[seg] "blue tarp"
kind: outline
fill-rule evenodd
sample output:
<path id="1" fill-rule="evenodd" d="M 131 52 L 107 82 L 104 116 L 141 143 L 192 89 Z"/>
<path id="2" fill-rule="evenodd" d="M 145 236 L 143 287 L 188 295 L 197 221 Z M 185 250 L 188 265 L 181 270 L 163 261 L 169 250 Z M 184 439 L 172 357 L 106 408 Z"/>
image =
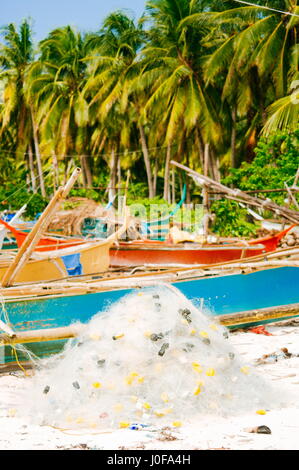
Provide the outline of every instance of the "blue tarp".
<path id="1" fill-rule="evenodd" d="M 83 274 L 82 270 L 82 266 L 80 260 L 80 253 L 79 253 L 71 255 L 63 256 L 61 256 L 67 271 L 70 276 L 79 275 Z"/>

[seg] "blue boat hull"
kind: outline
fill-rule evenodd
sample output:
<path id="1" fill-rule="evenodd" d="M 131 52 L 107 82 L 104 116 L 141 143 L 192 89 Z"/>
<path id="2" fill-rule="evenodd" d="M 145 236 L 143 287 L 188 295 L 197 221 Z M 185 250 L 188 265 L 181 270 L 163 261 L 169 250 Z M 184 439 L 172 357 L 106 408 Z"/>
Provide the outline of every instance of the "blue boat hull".
<path id="1" fill-rule="evenodd" d="M 173 283 L 188 299 L 202 306 L 212 315 L 218 317 L 228 314 L 232 315 L 254 310 L 259 310 L 271 307 L 279 307 L 299 303 L 299 268 L 281 267 L 244 274 L 227 275 L 215 277 L 184 280 Z M 135 289 L 120 289 L 82 295 L 74 295 L 18 301 L 7 301 L 5 305 L 12 328 L 18 331 L 64 327 L 76 322 L 87 323 L 96 313 L 106 310 L 110 305 Z M 64 341 L 37 343 L 27 346 L 39 356 L 47 355 L 58 352 L 63 345 Z M 10 347 L 5 346 L 5 362 L 15 361 Z M 272 318 L 261 321 L 252 321 L 248 327 L 274 320 Z M 290 317 L 279 317 L 279 310 L 275 320 L 285 319 Z M 238 327 L 243 326 L 239 322 Z"/>

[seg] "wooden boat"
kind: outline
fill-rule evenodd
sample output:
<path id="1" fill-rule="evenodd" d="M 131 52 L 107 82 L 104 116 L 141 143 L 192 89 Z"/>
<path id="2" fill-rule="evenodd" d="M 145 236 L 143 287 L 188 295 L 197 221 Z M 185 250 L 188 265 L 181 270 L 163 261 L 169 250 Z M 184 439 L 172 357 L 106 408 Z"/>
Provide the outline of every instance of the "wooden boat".
<path id="1" fill-rule="evenodd" d="M 103 272 L 108 270 L 110 261 L 109 251 L 113 243 L 114 238 L 110 238 L 102 241 L 85 243 L 73 247 L 63 248 L 59 250 L 49 250 L 45 252 L 34 252 L 31 256 L 30 260 L 24 265 L 15 279 L 16 283 L 48 281 L 66 278 L 69 276 L 84 274 L 91 274 L 95 272 Z M 12 252 L 5 251 L 0 254 L 0 279 L 1 281 L 14 258 Z"/>
<path id="2" fill-rule="evenodd" d="M 299 316 L 299 293 L 298 289 L 299 275 L 299 249 L 290 249 L 268 254 L 266 262 L 264 255 L 250 258 L 241 261 L 218 264 L 207 266 L 172 270 L 168 269 L 138 274 L 118 274 L 114 273 L 98 275 L 91 277 L 77 277 L 76 281 L 69 278 L 63 281 L 18 286 L 0 289 L 0 293 L 5 302 L 7 325 L 13 332 L 10 336 L 7 334 L 0 337 L 3 345 L 4 362 L 12 363 L 16 360 L 11 346 L 16 343 L 26 344 L 28 348 L 40 357 L 59 352 L 67 339 L 76 335 L 80 326 L 73 326 L 77 321 L 84 325 L 97 313 L 103 311 L 112 303 L 133 292 L 152 292 L 158 288 L 175 288 L 193 302 L 200 305 L 211 317 L 215 317 L 223 324 L 230 328 L 254 326 Z M 18 353 L 18 359 L 26 361 L 26 356 Z"/>
<path id="3" fill-rule="evenodd" d="M 294 226 L 291 226 L 275 235 L 256 239 L 247 242 L 241 241 L 219 245 L 215 244 L 208 244 L 202 245 L 194 243 L 172 244 L 164 241 L 144 240 L 136 240 L 129 242 L 119 242 L 110 248 L 110 266 L 116 266 L 131 267 L 141 265 L 183 265 L 206 264 L 218 263 L 245 258 L 276 250 L 279 242 Z M 43 236 L 36 245 L 35 250 L 45 252 L 64 249 L 69 247 L 82 245 L 86 240 L 81 238 L 50 236 Z M 0 220 L 1 224 L 14 235 L 18 246 L 20 249 L 29 233 L 18 230 L 4 221 Z"/>
<path id="4" fill-rule="evenodd" d="M 70 247 L 79 245 L 83 243 L 86 243 L 86 239 L 82 238 L 65 237 L 51 236 L 43 236 L 39 241 L 35 247 L 35 251 L 43 251 L 56 250 Z M 28 233 L 17 229 L 6 222 L 0 219 L 0 224 L 4 225 L 5 228 L 13 234 L 16 240 L 17 246 L 20 248 L 28 235 Z"/>
<path id="5" fill-rule="evenodd" d="M 251 240 L 247 242 L 238 241 L 234 243 L 218 244 L 203 244 L 193 243 L 173 244 L 161 241 L 145 240 L 137 240 L 130 242 L 118 242 L 117 245 L 112 247 L 110 252 L 111 256 L 111 266 L 123 266 L 125 267 L 143 265 L 195 265 L 219 263 L 251 257 L 276 250 L 280 241 L 294 226 L 291 226 L 275 235 Z"/>
<path id="6" fill-rule="evenodd" d="M 8 246 L 12 244 L 12 240 L 7 240 L 7 231 L 6 227 L 1 228 L 3 229 L 0 228 L 0 249 L 4 249 Z M 27 206 L 25 203 L 21 209 L 10 218 L 10 226 L 16 225 L 16 224 L 20 223 L 20 216 L 24 213 Z"/>

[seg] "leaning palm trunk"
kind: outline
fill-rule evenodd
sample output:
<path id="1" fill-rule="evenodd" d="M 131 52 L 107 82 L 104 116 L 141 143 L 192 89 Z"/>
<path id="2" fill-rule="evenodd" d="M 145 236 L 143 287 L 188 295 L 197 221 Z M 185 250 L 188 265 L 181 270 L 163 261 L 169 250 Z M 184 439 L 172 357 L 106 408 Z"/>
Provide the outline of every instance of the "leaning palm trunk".
<path id="1" fill-rule="evenodd" d="M 55 191 L 56 189 L 59 185 L 59 169 L 58 164 L 57 157 L 54 151 L 52 153 L 52 158 L 53 176 L 53 186 Z"/>
<path id="2" fill-rule="evenodd" d="M 146 170 L 148 183 L 149 193 L 149 198 L 153 198 L 154 196 L 153 180 L 152 175 L 151 167 L 150 163 L 150 159 L 147 146 L 145 134 L 143 126 L 139 123 L 139 129 L 142 148 L 144 159 Z"/>
<path id="3" fill-rule="evenodd" d="M 40 182 L 41 193 L 44 198 L 46 197 L 46 194 L 44 181 L 42 168 L 41 157 L 39 150 L 38 136 L 37 132 L 37 128 L 35 123 L 33 111 L 32 106 L 30 107 L 31 113 L 32 124 L 33 130 L 33 135 L 34 143 L 36 158 L 37 166 L 38 170 L 38 174 Z"/>
<path id="4" fill-rule="evenodd" d="M 28 156 L 30 173 L 31 181 L 31 185 L 33 193 L 35 193 L 37 192 L 36 187 L 36 179 L 34 169 L 34 165 L 32 149 L 31 145 L 30 143 L 28 150 Z"/>

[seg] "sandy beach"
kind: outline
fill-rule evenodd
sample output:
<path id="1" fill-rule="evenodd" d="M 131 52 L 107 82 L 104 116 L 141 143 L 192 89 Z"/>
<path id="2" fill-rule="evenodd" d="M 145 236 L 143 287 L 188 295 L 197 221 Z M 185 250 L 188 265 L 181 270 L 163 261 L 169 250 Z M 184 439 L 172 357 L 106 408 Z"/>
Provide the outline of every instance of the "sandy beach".
<path id="1" fill-rule="evenodd" d="M 233 417 L 203 416 L 193 421 L 184 422 L 180 428 L 168 428 L 148 427 L 141 430 L 122 429 L 102 431 L 94 429 L 58 429 L 48 426 L 33 425 L 25 419 L 17 416 L 16 409 L 20 406 L 21 392 L 30 385 L 31 377 L 24 377 L 23 371 L 0 375 L 0 450 L 30 450 L 86 449 L 101 450 L 133 450 L 137 449 L 158 450 L 202 450 L 206 449 L 233 450 L 299 450 L 298 432 L 299 428 L 299 409 L 292 406 L 281 409 L 266 409 L 264 414 L 251 413 Z M 241 358 L 252 366 L 277 388 L 278 394 L 283 386 L 295 394 L 299 389 L 299 328 L 299 322 L 293 321 L 270 325 L 265 328 L 271 335 L 240 331 L 232 333 L 229 340 Z M 252 432 L 255 427 L 267 426 L 272 434 Z M 290 357 L 286 357 L 280 348 L 287 348 Z M 275 355 L 258 362 L 264 355 L 271 355 Z"/>

